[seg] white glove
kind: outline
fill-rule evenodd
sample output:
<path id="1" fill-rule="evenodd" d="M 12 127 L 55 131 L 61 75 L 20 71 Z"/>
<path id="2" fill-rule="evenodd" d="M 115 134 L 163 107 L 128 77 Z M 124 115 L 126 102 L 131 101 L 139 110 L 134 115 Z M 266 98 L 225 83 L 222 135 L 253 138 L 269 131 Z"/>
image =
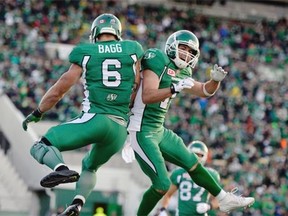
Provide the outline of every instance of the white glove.
<path id="1" fill-rule="evenodd" d="M 210 75 L 212 80 L 220 82 L 221 81 L 224 79 L 228 72 L 224 70 L 221 66 L 219 66 L 216 64 L 215 64 L 213 69 L 211 71 L 211 75 Z"/>
<path id="2" fill-rule="evenodd" d="M 131 147 L 130 136 L 128 135 L 125 142 L 124 146 L 121 153 L 122 153 L 122 157 L 125 162 L 128 163 L 132 163 L 134 159 L 135 161 L 135 156 L 133 148 Z"/>
<path id="3" fill-rule="evenodd" d="M 181 80 L 176 84 L 172 83 L 170 87 L 171 91 L 172 94 L 177 93 L 178 93 L 184 89 L 191 89 L 194 85 L 194 79 L 190 78 L 192 77 L 187 77 L 189 78 L 186 78 L 182 80 Z"/>
<path id="4" fill-rule="evenodd" d="M 205 203 L 197 203 L 196 209 L 197 213 L 202 214 L 203 214 L 210 210 L 210 208 L 211 208 L 209 204 Z"/>

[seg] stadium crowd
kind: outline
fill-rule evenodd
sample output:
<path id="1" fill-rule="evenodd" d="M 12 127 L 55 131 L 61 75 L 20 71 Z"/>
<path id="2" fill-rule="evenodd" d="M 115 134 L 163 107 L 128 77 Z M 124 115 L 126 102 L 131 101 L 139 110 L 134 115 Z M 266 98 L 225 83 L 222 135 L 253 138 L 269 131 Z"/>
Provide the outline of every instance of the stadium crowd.
<path id="1" fill-rule="evenodd" d="M 44 93 L 68 67 L 68 61 L 57 57 L 52 59 L 46 53 L 45 42 L 65 43 L 74 44 L 81 42 L 88 42 L 91 21 L 100 13 L 109 12 L 118 16 L 123 24 L 123 38 L 137 39 L 145 48 L 154 47 L 164 48 L 166 36 L 179 29 L 188 29 L 195 33 L 199 39 L 201 47 L 200 61 L 194 73 L 198 80 L 206 80 L 212 65 L 218 63 L 229 71 L 229 75 L 216 95 L 208 99 L 192 98 L 184 94 L 171 106 L 166 125 L 178 133 L 188 145 L 189 140 L 201 140 L 208 144 L 210 151 L 208 165 L 216 168 L 221 175 L 223 185 L 238 188 L 245 195 L 255 196 L 256 202 L 246 213 L 236 212 L 230 215 L 265 215 L 285 216 L 288 211 L 288 162 L 287 158 L 288 146 L 288 87 L 287 83 L 288 57 L 288 21 L 284 18 L 277 21 L 262 20 L 254 21 L 244 21 L 230 20 L 196 14 L 192 9 L 182 10 L 162 7 L 131 5 L 124 7 L 117 1 L 94 2 L 85 0 L 75 1 L 44 1 L 6 0 L 0 4 L 0 93 L 6 93 L 25 116 L 32 111 L 33 104 L 37 104 Z M 45 115 L 46 120 L 62 121 L 75 117 L 83 99 L 80 83 L 54 109 Z"/>

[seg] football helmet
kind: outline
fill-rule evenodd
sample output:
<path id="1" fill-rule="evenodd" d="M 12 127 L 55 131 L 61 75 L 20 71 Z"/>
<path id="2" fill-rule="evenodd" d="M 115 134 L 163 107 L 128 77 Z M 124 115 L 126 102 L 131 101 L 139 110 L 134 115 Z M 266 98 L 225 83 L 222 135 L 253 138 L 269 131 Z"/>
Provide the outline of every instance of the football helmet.
<path id="1" fill-rule="evenodd" d="M 201 141 L 197 140 L 192 142 L 188 145 L 188 150 L 189 148 L 190 152 L 194 152 L 192 153 L 203 155 L 203 157 L 199 157 L 200 162 L 203 164 L 205 164 L 206 161 L 208 156 L 208 149 L 205 143 L 204 143 Z"/>
<path id="2" fill-rule="evenodd" d="M 93 22 L 91 28 L 90 41 L 91 43 L 95 43 L 96 42 L 99 35 L 103 33 L 108 33 L 116 36 L 117 38 L 117 40 L 121 40 L 122 28 L 122 27 L 121 23 L 117 17 L 112 14 L 105 13 L 97 17 Z"/>
<path id="3" fill-rule="evenodd" d="M 185 68 L 189 66 L 193 68 L 195 67 L 198 61 L 199 55 L 200 57 L 199 43 L 198 38 L 191 32 L 187 30 L 179 30 L 174 33 L 168 37 L 165 47 L 165 51 L 168 57 L 175 63 L 177 67 L 181 69 Z M 179 44 L 185 45 L 192 49 L 192 50 L 193 51 L 189 52 L 179 49 Z M 186 56 L 185 59 L 179 57 Z"/>

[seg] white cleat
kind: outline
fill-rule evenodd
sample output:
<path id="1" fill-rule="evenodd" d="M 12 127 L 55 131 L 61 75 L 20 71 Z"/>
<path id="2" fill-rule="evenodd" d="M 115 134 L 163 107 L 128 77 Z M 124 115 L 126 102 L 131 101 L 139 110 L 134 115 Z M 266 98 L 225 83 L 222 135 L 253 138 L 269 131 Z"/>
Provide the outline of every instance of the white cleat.
<path id="1" fill-rule="evenodd" d="M 244 197 L 235 195 L 235 194 L 238 190 L 239 189 L 235 188 L 230 192 L 227 192 L 226 196 L 221 200 L 219 200 L 219 207 L 220 211 L 228 213 L 234 210 L 239 208 L 243 208 L 246 209 L 246 208 L 251 206 L 255 201 L 256 200 L 252 197 Z"/>

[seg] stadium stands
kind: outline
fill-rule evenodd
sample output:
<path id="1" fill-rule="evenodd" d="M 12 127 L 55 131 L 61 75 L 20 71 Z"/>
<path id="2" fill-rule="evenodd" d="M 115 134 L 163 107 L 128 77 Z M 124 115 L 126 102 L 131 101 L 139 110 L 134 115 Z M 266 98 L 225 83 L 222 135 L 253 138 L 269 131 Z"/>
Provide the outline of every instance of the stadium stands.
<path id="1" fill-rule="evenodd" d="M 13 212 L 18 216 L 20 212 L 22 216 L 27 216 L 30 214 L 30 210 L 32 205 L 32 193 L 29 191 L 27 186 L 14 168 L 7 156 L 6 157 L 1 149 L 0 151 L 0 165 L 1 163 L 0 170 L 0 215 L 4 215 L 5 211 L 7 216 L 9 214 L 6 212 Z"/>

